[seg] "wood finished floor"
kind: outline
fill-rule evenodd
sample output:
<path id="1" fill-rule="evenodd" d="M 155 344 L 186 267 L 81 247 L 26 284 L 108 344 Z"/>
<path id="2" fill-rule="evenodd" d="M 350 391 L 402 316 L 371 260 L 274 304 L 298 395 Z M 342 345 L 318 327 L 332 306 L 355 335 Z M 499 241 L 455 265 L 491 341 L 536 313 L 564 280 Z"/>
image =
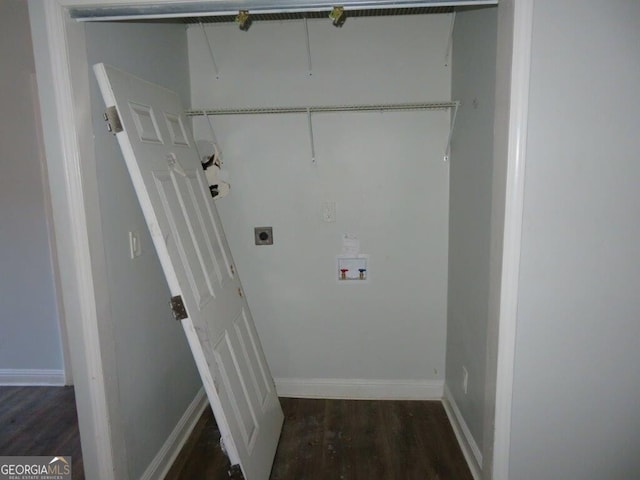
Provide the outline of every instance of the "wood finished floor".
<path id="1" fill-rule="evenodd" d="M 270 480 L 473 480 L 443 408 L 440 402 L 324 400 L 294 399 L 282 398 L 281 402 L 285 415 L 285 421 Z M 73 479 L 84 479 L 73 387 L 0 387 L 0 455 L 72 455 Z M 219 434 L 211 409 L 207 408 L 168 474 L 166 480 L 228 480 L 229 464 L 219 445 Z"/>
<path id="2" fill-rule="evenodd" d="M 77 480 L 84 479 L 83 467 L 73 387 L 11 387 L 1 386 L 0 391 L 0 456 L 72 456 L 72 479 Z"/>
<path id="3" fill-rule="evenodd" d="M 473 480 L 441 402 L 313 400 L 281 398 L 285 421 L 270 480 L 467 480 Z M 226 479 L 229 466 L 219 446 L 219 434 L 211 410 L 207 409 L 168 475 L 167 480 L 189 480 L 194 479 L 211 480 Z"/>

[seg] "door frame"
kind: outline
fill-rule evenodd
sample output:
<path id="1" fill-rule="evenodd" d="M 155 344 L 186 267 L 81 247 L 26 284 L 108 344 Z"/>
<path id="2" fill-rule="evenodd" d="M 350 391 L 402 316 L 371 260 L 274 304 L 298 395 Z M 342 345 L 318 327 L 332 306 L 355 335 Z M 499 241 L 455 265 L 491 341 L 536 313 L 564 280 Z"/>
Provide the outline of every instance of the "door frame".
<path id="1" fill-rule="evenodd" d="M 51 199 L 48 170 L 45 151 L 45 142 L 43 134 L 43 127 L 38 90 L 37 77 L 35 73 L 30 73 L 30 91 L 33 101 L 33 111 L 35 126 L 35 141 L 38 151 L 38 159 L 42 170 L 41 181 L 44 194 L 44 203 L 45 217 L 48 239 L 48 244 L 50 252 L 49 260 L 52 271 L 58 329 L 60 337 L 63 368 L 63 381 L 65 386 L 73 386 L 73 378 L 67 324 L 63 304 L 61 282 L 57 252 L 54 219 L 54 211 Z"/>
<path id="2" fill-rule="evenodd" d="M 118 395 L 108 395 L 117 380 L 107 374 L 115 370 L 115 352 L 109 318 L 107 291 L 105 285 L 106 271 L 97 198 L 92 123 L 90 119 L 89 68 L 85 46 L 84 25 L 69 18 L 68 8 L 81 5 L 105 6 L 114 3 L 101 0 L 29 0 L 30 11 L 52 200 L 63 301 L 68 330 L 84 465 L 87 477 L 111 480 L 128 478 Z M 506 166 L 504 201 L 504 225 L 500 233 L 502 248 L 500 273 L 495 281 L 497 309 L 494 329 L 488 345 L 488 357 L 494 359 L 494 390 L 495 409 L 485 414 L 485 429 L 492 427 L 492 443 L 484 448 L 484 461 L 492 465 L 491 479 L 504 480 L 508 478 L 512 399 L 524 185 L 533 0 L 500 0 L 499 27 L 498 45 L 504 44 L 503 54 L 508 68 L 496 74 L 508 87 L 508 113 L 496 121 L 494 135 L 502 135 L 506 143 L 507 159 L 501 159 Z M 156 0 L 156 3 L 182 3 L 193 0 Z"/>
<path id="3" fill-rule="evenodd" d="M 494 127 L 494 167 L 493 206 L 502 202 L 504 215 L 502 219 L 495 217 L 496 213 L 492 211 L 492 248 L 487 351 L 487 371 L 485 397 L 483 461 L 482 479 L 509 480 L 509 472 L 512 408 L 522 235 L 529 97 L 534 0 L 500 0 L 498 15 L 498 40 L 496 82 L 496 103 Z M 502 251 L 493 256 L 495 245 L 499 242 Z M 496 179 L 502 182 L 503 190 L 496 190 Z M 505 169 L 496 177 L 495 165 Z"/>
<path id="4" fill-rule="evenodd" d="M 58 0 L 29 0 L 29 9 L 50 188 L 61 291 L 68 335 L 84 467 L 86 477 L 112 480 L 128 478 L 126 449 L 117 391 L 117 379 L 108 373 L 115 371 L 115 351 L 106 281 L 106 266 L 99 210 L 89 90 L 89 69 L 85 43 L 84 26 L 70 19 L 67 10 L 69 2 Z"/>

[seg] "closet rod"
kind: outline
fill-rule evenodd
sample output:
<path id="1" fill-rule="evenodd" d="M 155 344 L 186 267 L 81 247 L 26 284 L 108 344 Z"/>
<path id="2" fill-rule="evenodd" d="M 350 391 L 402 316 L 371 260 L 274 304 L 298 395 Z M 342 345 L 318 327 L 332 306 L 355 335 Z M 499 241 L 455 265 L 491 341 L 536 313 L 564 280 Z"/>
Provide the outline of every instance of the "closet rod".
<path id="1" fill-rule="evenodd" d="M 204 109 L 192 109 L 185 112 L 186 116 L 229 115 L 258 114 L 319 113 L 327 112 L 356 112 L 381 111 L 442 110 L 452 108 L 456 108 L 460 105 L 458 101 L 445 101 L 441 102 L 406 103 L 388 104 L 371 104 L 349 105 L 316 106 L 304 107 L 268 107 L 246 108 Z"/>

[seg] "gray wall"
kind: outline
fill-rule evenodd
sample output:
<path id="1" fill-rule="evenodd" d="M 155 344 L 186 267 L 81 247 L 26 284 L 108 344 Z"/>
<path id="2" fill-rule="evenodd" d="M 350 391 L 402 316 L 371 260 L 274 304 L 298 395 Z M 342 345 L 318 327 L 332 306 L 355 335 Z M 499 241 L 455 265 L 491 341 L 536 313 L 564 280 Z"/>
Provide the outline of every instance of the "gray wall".
<path id="1" fill-rule="evenodd" d="M 0 44 L 0 110 L 3 114 L 0 123 L 0 249 L 0 371 L 0 377 L 13 374 L 30 375 L 35 370 L 49 370 L 63 381 L 63 362 L 54 269 L 52 261 L 52 238 L 49 224 L 50 204 L 42 140 L 34 63 L 27 4 L 18 0 L 0 1 L 0 28 L 3 32 Z"/>
<path id="2" fill-rule="evenodd" d="M 448 198 L 448 165 L 442 160 L 449 130 L 449 115 L 447 111 L 317 114 L 312 119 L 318 161 L 312 165 L 306 115 L 212 117 L 232 186 L 231 194 L 217 203 L 274 378 L 295 383 L 318 379 L 417 381 L 442 387 L 445 354 Z M 193 106 L 321 105 L 449 100 L 451 70 L 445 63 L 451 15 L 349 19 L 339 30 L 323 20 L 308 21 L 313 72 L 309 75 L 303 22 L 256 22 L 247 33 L 232 25 L 207 26 L 220 74 L 217 80 L 199 25 L 188 30 Z M 360 237 L 362 253 L 371 254 L 370 283 L 361 285 L 338 285 L 335 256 L 342 251 L 341 234 L 350 232 Z M 269 248 L 253 245 L 253 226 L 273 225 L 275 244 Z M 336 201 L 336 223 L 323 223 L 320 214 L 322 201 Z M 200 138 L 211 138 L 206 122 L 200 122 Z"/>
<path id="3" fill-rule="evenodd" d="M 462 9 L 457 12 L 453 42 L 452 98 L 462 101 L 457 116 L 451 150 L 450 191 L 448 303 L 446 369 L 446 385 L 478 447 L 482 452 L 484 411 L 487 321 L 489 298 L 489 284 L 492 186 L 493 164 L 493 138 L 497 16 L 497 8 Z M 468 371 L 468 387 L 465 395 L 462 386 L 462 367 Z"/>
<path id="4" fill-rule="evenodd" d="M 522 245 L 509 479 L 627 479 L 640 477 L 640 408 L 639 344 L 640 226 L 640 143 L 638 115 L 640 111 L 640 3 L 633 1 L 535 1 Z"/>
<path id="5" fill-rule="evenodd" d="M 119 396 L 122 423 L 130 479 L 139 478 L 161 447 L 200 388 L 201 383 L 182 328 L 172 317 L 168 307 L 169 292 L 147 228 L 117 142 L 106 130 L 102 115 L 104 104 L 91 71 L 91 99 L 95 141 L 96 170 L 107 274 L 106 281 L 116 357 L 116 375 L 118 392 L 108 392 Z M 87 52 L 89 64 L 104 62 L 165 86 L 178 92 L 187 105 L 189 98 L 186 33 L 184 26 L 174 25 L 95 23 L 86 25 Z M 129 257 L 128 231 L 140 234 L 143 254 L 133 260 Z"/>

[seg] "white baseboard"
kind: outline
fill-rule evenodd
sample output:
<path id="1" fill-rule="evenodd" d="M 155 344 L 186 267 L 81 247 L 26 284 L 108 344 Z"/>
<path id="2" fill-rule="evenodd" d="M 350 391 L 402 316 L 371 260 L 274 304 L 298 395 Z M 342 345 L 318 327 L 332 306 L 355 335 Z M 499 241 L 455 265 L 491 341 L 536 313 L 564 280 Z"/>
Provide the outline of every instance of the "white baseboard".
<path id="1" fill-rule="evenodd" d="M 442 402 L 459 444 L 475 480 L 480 480 L 481 476 L 483 459 L 482 454 L 465 421 L 448 387 L 444 384 L 444 394 Z"/>
<path id="2" fill-rule="evenodd" d="M 444 382 L 440 380 L 376 380 L 354 379 L 311 379 L 289 378 L 276 378 L 275 382 L 278 395 L 284 397 L 307 398 L 346 399 L 377 400 L 442 400 Z"/>
<path id="3" fill-rule="evenodd" d="M 140 480 L 161 480 L 165 478 L 174 462 L 193 430 L 205 409 L 209 403 L 203 387 L 198 392 L 170 435 L 165 442 L 162 447 L 140 478 Z"/>
<path id="4" fill-rule="evenodd" d="M 65 377 L 64 370 L 40 369 L 0 369 L 0 385 L 7 386 L 65 386 Z"/>

